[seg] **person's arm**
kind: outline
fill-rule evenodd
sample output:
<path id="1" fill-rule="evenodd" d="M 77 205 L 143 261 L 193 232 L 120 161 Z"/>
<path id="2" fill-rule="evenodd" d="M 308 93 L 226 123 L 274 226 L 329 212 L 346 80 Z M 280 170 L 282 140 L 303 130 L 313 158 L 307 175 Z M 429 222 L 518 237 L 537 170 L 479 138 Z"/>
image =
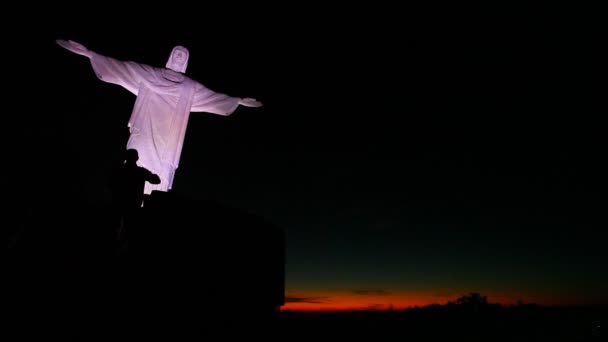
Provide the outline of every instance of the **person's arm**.
<path id="1" fill-rule="evenodd" d="M 161 182 L 161 180 L 159 176 L 150 171 L 146 169 L 146 181 L 152 184 L 160 184 Z"/>

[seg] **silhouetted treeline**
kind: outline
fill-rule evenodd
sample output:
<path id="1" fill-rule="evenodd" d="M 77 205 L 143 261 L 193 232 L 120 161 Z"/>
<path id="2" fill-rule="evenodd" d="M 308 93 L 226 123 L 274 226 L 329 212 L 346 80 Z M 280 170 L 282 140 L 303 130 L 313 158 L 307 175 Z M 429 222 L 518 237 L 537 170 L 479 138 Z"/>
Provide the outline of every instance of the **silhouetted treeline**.
<path id="1" fill-rule="evenodd" d="M 288 331 L 297 331 L 299 337 L 306 339 L 322 336 L 334 338 L 392 339 L 396 338 L 415 341 L 531 341 L 594 341 L 605 337 L 605 327 L 608 317 L 608 307 L 597 306 L 575 307 L 550 307 L 533 304 L 502 305 L 497 303 L 489 303 L 484 296 L 473 293 L 443 305 L 437 304 L 400 310 L 377 311 L 367 310 L 348 312 L 317 312 L 313 313 L 299 312 L 283 312 L 281 319 L 282 327 Z"/>

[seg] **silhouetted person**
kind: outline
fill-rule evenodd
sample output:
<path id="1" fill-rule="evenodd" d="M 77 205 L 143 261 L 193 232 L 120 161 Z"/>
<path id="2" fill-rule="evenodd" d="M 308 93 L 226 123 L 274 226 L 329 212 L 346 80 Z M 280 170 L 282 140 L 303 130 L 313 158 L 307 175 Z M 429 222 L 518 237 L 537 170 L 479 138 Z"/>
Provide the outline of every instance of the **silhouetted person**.
<path id="1" fill-rule="evenodd" d="M 144 187 L 146 182 L 153 184 L 159 184 L 161 181 L 160 177 L 143 167 L 138 166 L 137 162 L 139 158 L 137 150 L 133 149 L 127 149 L 124 162 L 120 170 L 118 180 L 115 191 L 117 204 L 121 220 L 118 233 L 118 238 L 120 242 L 125 243 L 125 230 L 133 226 L 137 220 L 137 215 L 143 204 L 144 196 Z"/>

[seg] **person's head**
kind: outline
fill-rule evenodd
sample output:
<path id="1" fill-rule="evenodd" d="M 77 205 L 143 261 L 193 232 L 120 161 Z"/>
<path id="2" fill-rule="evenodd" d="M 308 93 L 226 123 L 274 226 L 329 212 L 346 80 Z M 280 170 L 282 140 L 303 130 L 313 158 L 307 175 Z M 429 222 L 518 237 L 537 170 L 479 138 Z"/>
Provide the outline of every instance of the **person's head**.
<path id="1" fill-rule="evenodd" d="M 128 149 L 125 154 L 125 163 L 130 164 L 134 164 L 137 162 L 138 158 L 138 154 L 137 150 L 133 149 Z"/>
<path id="2" fill-rule="evenodd" d="M 168 61 L 167 60 L 166 68 L 170 69 L 177 72 L 185 73 L 188 64 L 189 54 L 189 50 L 182 46 L 175 46 L 172 51 Z"/>

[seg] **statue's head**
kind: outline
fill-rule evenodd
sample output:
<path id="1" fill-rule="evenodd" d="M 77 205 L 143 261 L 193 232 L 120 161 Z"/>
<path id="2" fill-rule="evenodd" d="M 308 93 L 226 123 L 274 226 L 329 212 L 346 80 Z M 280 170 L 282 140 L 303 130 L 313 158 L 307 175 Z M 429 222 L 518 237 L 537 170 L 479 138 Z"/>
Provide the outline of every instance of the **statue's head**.
<path id="1" fill-rule="evenodd" d="M 166 65 L 166 68 L 170 69 L 177 72 L 185 73 L 187 67 L 189 55 L 189 51 L 185 47 L 181 46 L 175 46 L 172 51 L 168 61 Z"/>

